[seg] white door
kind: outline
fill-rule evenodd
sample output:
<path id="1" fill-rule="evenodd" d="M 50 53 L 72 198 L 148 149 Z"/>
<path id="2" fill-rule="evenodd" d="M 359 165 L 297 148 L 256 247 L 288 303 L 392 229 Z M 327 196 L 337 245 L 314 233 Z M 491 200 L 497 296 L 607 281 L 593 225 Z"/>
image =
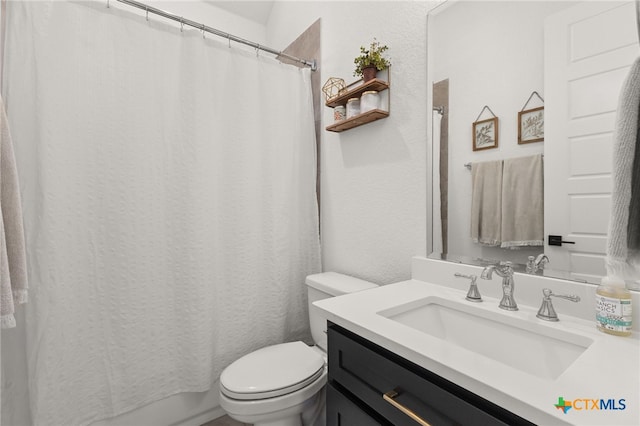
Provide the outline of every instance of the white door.
<path id="1" fill-rule="evenodd" d="M 545 139 L 544 143 L 545 167 L 545 232 L 547 236 L 545 251 L 551 260 L 550 268 L 570 271 L 572 278 L 598 283 L 605 272 L 605 255 L 610 208 L 613 135 L 618 97 L 622 83 L 632 63 L 640 54 L 634 2 L 597 2 L 585 1 L 548 18 L 545 23 Z M 561 246 L 548 246 L 548 235 L 557 235 L 575 244 L 565 243 Z"/>

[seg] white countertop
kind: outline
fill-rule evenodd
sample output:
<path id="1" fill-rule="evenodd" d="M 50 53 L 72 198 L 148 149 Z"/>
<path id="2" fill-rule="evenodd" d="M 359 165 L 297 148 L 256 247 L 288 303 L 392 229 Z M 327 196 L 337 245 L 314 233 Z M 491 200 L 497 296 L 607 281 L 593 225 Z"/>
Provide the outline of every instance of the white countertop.
<path id="1" fill-rule="evenodd" d="M 556 379 L 544 378 L 527 373 L 377 314 L 386 309 L 431 296 L 468 303 L 464 298 L 467 291 L 418 280 L 410 280 L 315 302 L 315 309 L 320 309 L 329 320 L 429 370 L 538 425 L 570 424 L 611 426 L 616 425 L 640 425 L 640 335 L 636 332 L 630 337 L 611 336 L 598 331 L 593 321 L 565 315 L 556 307 L 560 316 L 560 322 L 546 322 L 535 317 L 538 307 L 520 305 L 520 311 L 507 312 L 498 308 L 499 299 L 483 295 L 485 302 L 473 306 L 523 320 L 535 322 L 541 326 L 586 337 L 595 341 Z M 567 401 L 582 399 L 625 400 L 625 410 L 607 410 L 577 409 L 583 406 L 589 407 L 591 403 L 580 403 L 565 414 L 554 406 L 561 396 Z"/>

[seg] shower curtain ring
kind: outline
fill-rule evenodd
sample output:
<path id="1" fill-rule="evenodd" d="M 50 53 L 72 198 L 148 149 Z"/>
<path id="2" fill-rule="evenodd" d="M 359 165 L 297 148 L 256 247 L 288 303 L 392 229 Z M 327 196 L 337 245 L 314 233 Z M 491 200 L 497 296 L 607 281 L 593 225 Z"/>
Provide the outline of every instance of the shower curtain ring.
<path id="1" fill-rule="evenodd" d="M 227 34 L 228 38 L 228 47 L 231 48 L 231 35 L 229 34 Z"/>
<path id="2" fill-rule="evenodd" d="M 110 8 L 110 0 L 107 0 L 106 5 L 107 8 Z"/>
<path id="3" fill-rule="evenodd" d="M 259 52 L 260 46 L 261 45 L 257 44 L 256 49 L 256 57 L 259 57 Z"/>
<path id="4" fill-rule="evenodd" d="M 205 39 L 205 26 L 206 25 L 202 24 L 202 29 L 201 27 L 203 39 Z"/>
<path id="5" fill-rule="evenodd" d="M 182 18 L 181 16 L 180 20 L 181 28 L 181 32 L 183 32 L 184 28 L 183 16 Z"/>
<path id="6" fill-rule="evenodd" d="M 149 21 L 149 11 L 147 6 L 146 9 L 146 21 Z"/>

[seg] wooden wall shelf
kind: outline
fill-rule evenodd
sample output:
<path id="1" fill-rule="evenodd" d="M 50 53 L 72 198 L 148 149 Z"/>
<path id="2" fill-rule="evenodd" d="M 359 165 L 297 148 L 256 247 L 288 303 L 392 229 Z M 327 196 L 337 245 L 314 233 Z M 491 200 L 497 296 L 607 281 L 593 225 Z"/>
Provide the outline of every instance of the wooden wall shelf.
<path id="1" fill-rule="evenodd" d="M 389 82 L 376 78 L 365 83 L 358 84 L 358 80 L 347 87 L 354 87 L 326 102 L 326 106 L 333 108 L 340 106 L 346 106 L 348 100 L 355 97 L 360 98 L 363 93 L 367 91 L 374 91 L 381 92 L 390 88 Z M 387 118 L 390 114 L 388 110 L 390 103 L 387 99 L 387 110 L 379 109 L 371 110 L 350 118 L 336 122 L 326 127 L 326 131 L 336 132 L 340 132 L 354 128 L 380 119 Z M 390 73 L 387 73 L 387 77 L 390 81 Z"/>
<path id="2" fill-rule="evenodd" d="M 389 88 L 389 84 L 382 80 L 376 78 L 347 91 L 337 97 L 330 100 L 326 102 L 326 106 L 334 108 L 334 107 L 342 105 L 346 105 L 349 98 L 356 97 L 360 97 L 365 91 L 374 90 L 379 92 L 385 90 Z"/>
<path id="3" fill-rule="evenodd" d="M 389 116 L 389 112 L 382 110 L 378 109 L 374 109 L 350 118 L 348 119 L 342 120 L 331 125 L 326 127 L 327 131 L 337 132 L 341 132 L 367 123 L 375 121 Z"/>

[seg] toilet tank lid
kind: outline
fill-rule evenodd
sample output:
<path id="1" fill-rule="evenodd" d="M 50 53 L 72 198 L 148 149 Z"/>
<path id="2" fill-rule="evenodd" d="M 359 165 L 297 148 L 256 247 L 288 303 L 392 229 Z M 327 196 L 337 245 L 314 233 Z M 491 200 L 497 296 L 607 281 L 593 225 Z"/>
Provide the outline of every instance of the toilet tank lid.
<path id="1" fill-rule="evenodd" d="M 334 296 L 356 292 L 377 287 L 379 285 L 350 276 L 334 272 L 326 272 L 306 276 L 306 284 L 311 287 L 328 294 Z"/>

